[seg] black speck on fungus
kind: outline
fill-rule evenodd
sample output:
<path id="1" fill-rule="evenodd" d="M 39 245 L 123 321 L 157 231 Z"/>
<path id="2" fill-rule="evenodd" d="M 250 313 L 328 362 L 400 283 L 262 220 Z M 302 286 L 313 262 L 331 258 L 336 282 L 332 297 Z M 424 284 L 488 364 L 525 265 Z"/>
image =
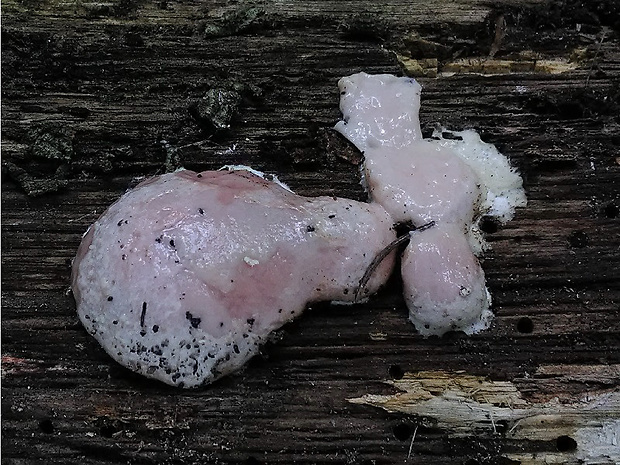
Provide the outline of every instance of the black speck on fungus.
<path id="1" fill-rule="evenodd" d="M 197 317 L 193 317 L 193 316 L 190 311 L 186 312 L 186 318 L 190 323 L 193 328 L 198 328 L 201 322 L 201 318 Z"/>
<path id="2" fill-rule="evenodd" d="M 140 324 L 143 328 L 144 325 L 147 307 L 147 303 L 145 302 L 143 302 L 140 317 Z"/>

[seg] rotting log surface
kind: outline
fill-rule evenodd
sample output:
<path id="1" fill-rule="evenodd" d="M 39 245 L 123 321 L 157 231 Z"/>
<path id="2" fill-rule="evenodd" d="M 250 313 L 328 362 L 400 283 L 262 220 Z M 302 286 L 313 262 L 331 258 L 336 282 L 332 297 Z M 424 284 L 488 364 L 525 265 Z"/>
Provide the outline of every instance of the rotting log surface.
<path id="1" fill-rule="evenodd" d="M 464 437 L 431 417 L 400 413 L 349 401 L 369 393 L 389 395 L 398 392 L 384 381 L 422 372 L 465 373 L 497 382 L 509 381 L 527 402 L 547 402 L 556 397 L 564 404 L 618 389 L 620 354 L 620 44 L 620 15 L 616 1 L 400 1 L 210 2 L 177 3 L 172 1 L 48 2 L 3 1 L 2 54 L 2 463 L 149 464 L 232 463 L 412 463 L 427 464 L 538 463 L 551 456 L 560 463 L 575 463 L 588 446 L 560 429 L 539 436 L 515 433 L 524 425 L 488 423 Z M 337 78 L 356 72 L 419 72 L 418 63 L 438 77 L 419 79 L 424 86 L 421 118 L 427 136 L 438 123 L 450 129 L 474 128 L 510 158 L 523 174 L 530 205 L 505 226 L 485 223 L 492 249 L 483 259 L 496 315 L 492 328 L 479 335 L 422 339 L 408 322 L 397 278 L 367 304 L 343 307 L 320 304 L 283 329 L 242 372 L 196 391 L 176 390 L 141 378 L 116 365 L 79 324 L 69 289 L 69 263 L 87 226 L 135 180 L 181 166 L 201 170 L 242 163 L 277 175 L 301 195 L 335 195 L 364 199 L 351 147 L 329 129 L 339 119 Z M 208 102 L 220 90 L 228 97 L 222 109 Z M 555 60 L 561 68 L 543 65 L 542 59 Z"/>

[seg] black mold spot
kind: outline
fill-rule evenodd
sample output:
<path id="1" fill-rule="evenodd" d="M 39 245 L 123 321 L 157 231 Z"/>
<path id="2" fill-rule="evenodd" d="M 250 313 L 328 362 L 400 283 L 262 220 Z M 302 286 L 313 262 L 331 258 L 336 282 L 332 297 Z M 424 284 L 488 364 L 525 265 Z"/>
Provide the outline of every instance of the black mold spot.
<path id="1" fill-rule="evenodd" d="M 251 327 L 255 322 L 255 318 L 249 318 L 248 320 L 247 318 L 247 322 Z"/>
<path id="2" fill-rule="evenodd" d="M 237 354 L 241 353 L 240 352 L 239 348 L 237 344 L 234 344 L 233 347 L 234 352 Z"/>
<path id="3" fill-rule="evenodd" d="M 331 219 L 335 218 L 336 215 L 334 214 L 330 215 L 329 214 L 328 218 Z"/>
<path id="4" fill-rule="evenodd" d="M 175 248 L 175 243 L 173 239 L 172 238 L 169 242 L 170 246 L 174 248 Z"/>
<path id="5" fill-rule="evenodd" d="M 315 227 L 310 225 L 308 225 L 306 229 L 307 232 L 313 232 L 315 231 Z"/>
<path id="6" fill-rule="evenodd" d="M 108 296 L 107 299 L 107 301 L 112 301 L 113 300 L 113 296 Z"/>
<path id="7" fill-rule="evenodd" d="M 199 208 L 198 210 L 201 215 L 204 215 L 204 210 L 203 208 Z"/>
<path id="8" fill-rule="evenodd" d="M 157 325 L 153 325 L 152 330 L 155 334 L 156 333 L 159 331 L 159 326 Z"/>

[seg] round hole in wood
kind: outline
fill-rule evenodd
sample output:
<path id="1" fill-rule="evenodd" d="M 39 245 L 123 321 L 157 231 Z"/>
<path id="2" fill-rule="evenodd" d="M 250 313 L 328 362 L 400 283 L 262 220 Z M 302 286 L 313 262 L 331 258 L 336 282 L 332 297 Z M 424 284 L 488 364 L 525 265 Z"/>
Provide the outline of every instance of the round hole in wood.
<path id="1" fill-rule="evenodd" d="M 401 423 L 399 424 L 394 426 L 393 429 L 393 433 L 396 439 L 403 441 L 407 440 L 411 437 L 412 431 L 411 426 L 405 423 Z"/>
<path id="2" fill-rule="evenodd" d="M 480 230 L 486 233 L 490 234 L 494 233 L 498 231 L 498 222 L 492 218 L 488 217 L 484 217 L 479 221 L 479 226 Z"/>
<path id="3" fill-rule="evenodd" d="M 525 334 L 529 334 L 533 332 L 534 326 L 534 324 L 532 320 L 528 317 L 523 317 L 518 320 L 517 324 L 517 328 L 518 332 Z"/>
<path id="4" fill-rule="evenodd" d="M 49 419 L 44 419 L 39 422 L 39 427 L 41 431 L 45 434 L 52 434 L 54 431 L 54 426 L 51 420 Z"/>
<path id="5" fill-rule="evenodd" d="M 617 204 L 611 203 L 610 203 L 605 206 L 603 210 L 604 214 L 607 218 L 617 218 L 620 214 L 620 208 Z"/>
<path id="6" fill-rule="evenodd" d="M 508 424 L 507 420 L 497 420 L 499 421 L 495 421 L 495 429 L 498 434 L 505 434 L 508 428 Z"/>
<path id="7" fill-rule="evenodd" d="M 100 429 L 100 435 L 106 438 L 112 438 L 115 433 L 117 432 L 117 428 L 110 424 L 104 424 Z"/>
<path id="8" fill-rule="evenodd" d="M 561 435 L 556 440 L 556 446 L 558 451 L 563 452 L 569 452 L 573 451 L 577 449 L 577 443 L 572 437 L 565 435 Z"/>
<path id="9" fill-rule="evenodd" d="M 388 372 L 389 372 L 389 376 L 393 379 L 402 379 L 405 373 L 401 366 L 396 364 L 390 366 Z"/>

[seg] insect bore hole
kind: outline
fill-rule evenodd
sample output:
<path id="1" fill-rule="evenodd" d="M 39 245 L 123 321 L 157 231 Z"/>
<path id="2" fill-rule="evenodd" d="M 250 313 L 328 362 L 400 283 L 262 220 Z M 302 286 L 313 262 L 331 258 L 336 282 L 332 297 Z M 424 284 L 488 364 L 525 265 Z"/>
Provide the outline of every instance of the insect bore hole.
<path id="1" fill-rule="evenodd" d="M 49 419 L 44 419 L 39 422 L 39 427 L 41 431 L 45 434 L 52 434 L 54 431 L 54 426 L 51 420 Z"/>
<path id="2" fill-rule="evenodd" d="M 499 226 L 497 221 L 492 218 L 488 217 L 483 217 L 480 222 L 479 225 L 480 230 L 488 234 L 492 234 L 498 231 Z"/>
<path id="3" fill-rule="evenodd" d="M 620 215 L 620 208 L 617 204 L 611 203 L 610 203 L 605 206 L 603 210 L 604 214 L 606 217 L 611 219 L 616 218 Z"/>
<path id="4" fill-rule="evenodd" d="M 571 437 L 567 435 L 561 435 L 556 440 L 556 447 L 558 451 L 563 452 L 569 452 L 573 451 L 577 449 L 577 442 Z"/>
<path id="5" fill-rule="evenodd" d="M 393 433 L 395 438 L 401 441 L 404 441 L 410 438 L 412 434 L 412 430 L 411 426 L 405 423 L 401 423 L 393 426 Z"/>
<path id="6" fill-rule="evenodd" d="M 108 438 L 112 438 L 114 434 L 118 431 L 116 427 L 110 424 L 104 424 L 100 429 L 100 433 L 102 437 Z"/>
<path id="7" fill-rule="evenodd" d="M 397 380 L 402 379 L 405 373 L 401 366 L 394 364 L 396 365 L 391 365 L 388 370 L 389 376 L 393 379 Z"/>
<path id="8" fill-rule="evenodd" d="M 523 317 L 518 320 L 517 324 L 517 328 L 518 332 L 525 334 L 529 334 L 533 332 L 534 326 L 534 324 L 532 320 L 528 317 Z"/>

